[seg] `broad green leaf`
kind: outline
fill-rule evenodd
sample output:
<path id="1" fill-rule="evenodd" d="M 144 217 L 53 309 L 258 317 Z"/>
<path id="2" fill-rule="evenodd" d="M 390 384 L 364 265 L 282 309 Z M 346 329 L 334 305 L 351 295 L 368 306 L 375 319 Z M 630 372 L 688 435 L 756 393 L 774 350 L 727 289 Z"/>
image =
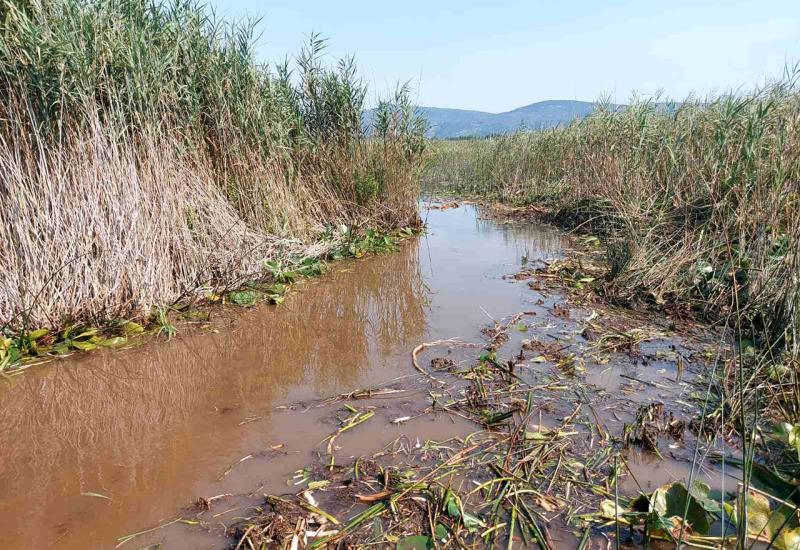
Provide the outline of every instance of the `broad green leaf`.
<path id="1" fill-rule="evenodd" d="M 261 293 L 253 290 L 243 290 L 241 291 L 234 291 L 229 293 L 228 296 L 229 300 L 235 305 L 246 306 L 254 305 L 261 296 Z"/>
<path id="2" fill-rule="evenodd" d="M 51 353 L 58 355 L 67 355 L 70 351 L 70 344 L 67 342 L 60 342 L 54 345 L 53 345 L 51 349 Z"/>
<path id="3" fill-rule="evenodd" d="M 406 537 L 397 542 L 396 549 L 399 550 L 427 550 L 435 548 L 434 541 L 428 536 L 419 535 L 413 536 Z"/>
<path id="4" fill-rule="evenodd" d="M 128 321 L 122 324 L 120 328 L 124 336 L 128 336 L 144 332 L 144 327 L 138 323 L 132 321 Z"/>
<path id="5" fill-rule="evenodd" d="M 81 350 L 87 351 L 96 349 L 98 346 L 92 342 L 84 341 L 72 341 L 71 344 L 74 347 Z"/>
<path id="6" fill-rule="evenodd" d="M 691 496 L 709 513 L 720 513 L 723 509 L 720 503 L 717 499 L 713 498 L 710 486 L 700 481 L 695 481 L 690 491 Z"/>
<path id="7" fill-rule="evenodd" d="M 117 336 L 106 339 L 102 339 L 96 342 L 98 346 L 107 347 L 114 347 L 125 344 L 127 342 L 127 338 L 120 336 Z"/>
<path id="8" fill-rule="evenodd" d="M 100 330 L 96 328 L 90 328 L 73 337 L 73 340 L 80 339 L 86 339 L 97 334 Z"/>
<path id="9" fill-rule="evenodd" d="M 703 506 L 693 497 L 687 491 L 682 483 L 677 482 L 672 484 L 664 485 L 653 492 L 651 499 L 652 508 L 662 520 L 675 517 L 684 518 L 694 532 L 703 535 L 709 533 L 710 525 L 707 513 Z"/>
<path id="10" fill-rule="evenodd" d="M 31 341 L 35 341 L 48 334 L 49 334 L 49 330 L 44 328 L 42 329 L 38 329 L 33 331 L 28 334 L 28 339 Z"/>

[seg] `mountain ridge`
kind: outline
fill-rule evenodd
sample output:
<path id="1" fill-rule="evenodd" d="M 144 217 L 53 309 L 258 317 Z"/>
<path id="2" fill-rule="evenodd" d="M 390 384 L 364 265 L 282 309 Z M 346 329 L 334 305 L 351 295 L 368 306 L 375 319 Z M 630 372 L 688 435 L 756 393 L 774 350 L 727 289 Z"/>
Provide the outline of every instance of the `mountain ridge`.
<path id="1" fill-rule="evenodd" d="M 483 137 L 496 134 L 506 134 L 521 130 L 537 130 L 566 125 L 577 119 L 583 118 L 596 109 L 598 103 L 573 100 L 544 100 L 519 107 L 509 111 L 494 113 L 476 110 L 421 106 L 417 108 L 429 122 L 428 138 L 447 139 L 473 137 Z M 366 112 L 367 123 L 372 120 L 372 109 Z"/>

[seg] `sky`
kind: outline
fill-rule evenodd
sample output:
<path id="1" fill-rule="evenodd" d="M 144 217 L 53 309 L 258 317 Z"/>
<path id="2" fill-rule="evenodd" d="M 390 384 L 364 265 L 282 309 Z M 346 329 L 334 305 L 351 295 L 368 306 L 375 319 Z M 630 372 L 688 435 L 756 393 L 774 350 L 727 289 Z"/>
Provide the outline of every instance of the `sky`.
<path id="1" fill-rule="evenodd" d="M 785 66 L 800 62 L 800 0 L 723 1 L 701 0 L 621 1 L 615 0 L 547 1 L 403 0 L 399 2 L 234 0 L 209 0 L 219 15 L 226 18 L 261 17 L 257 56 L 260 61 L 275 62 L 297 53 L 313 31 L 328 38 L 328 54 L 332 62 L 343 55 L 354 55 L 369 90 L 368 103 L 388 94 L 400 82 L 410 81 L 420 105 L 500 112 L 546 99 L 573 99 L 591 101 L 606 97 L 622 104 L 634 95 L 649 96 L 659 93 L 677 101 L 691 94 L 701 97 L 738 88 L 748 89 L 782 75 Z"/>

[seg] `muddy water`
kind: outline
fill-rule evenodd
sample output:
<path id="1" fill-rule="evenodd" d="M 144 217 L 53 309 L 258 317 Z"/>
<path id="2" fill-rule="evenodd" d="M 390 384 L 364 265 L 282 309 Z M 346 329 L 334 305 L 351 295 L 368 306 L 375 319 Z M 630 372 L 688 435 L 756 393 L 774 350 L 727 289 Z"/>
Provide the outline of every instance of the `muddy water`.
<path id="1" fill-rule="evenodd" d="M 258 487 L 285 492 L 292 471 L 308 462 L 310 450 L 332 431 L 325 408 L 289 413 L 278 406 L 328 396 L 413 375 L 408 352 L 420 342 L 456 336 L 475 339 L 490 315 L 498 318 L 531 305 L 531 290 L 500 278 L 516 269 L 522 259 L 557 256 L 562 241 L 557 231 L 541 226 L 507 226 L 479 219 L 473 206 L 455 209 L 428 212 L 429 235 L 403 245 L 397 253 L 337 264 L 324 277 L 299 285 L 280 308 L 262 307 L 241 314 L 216 332 L 207 331 L 126 350 L 100 352 L 56 362 L 0 383 L 0 548 L 113 548 L 120 536 L 172 519 L 178 510 L 199 497 L 251 491 Z M 399 435 L 400 429 L 381 425 L 341 440 L 350 454 L 364 452 Z M 403 428 L 422 437 L 444 438 L 470 429 L 449 421 L 425 421 Z M 184 533 L 170 540 L 167 546 L 191 548 L 209 544 Z M 140 548 L 139 538 L 124 547 Z"/>

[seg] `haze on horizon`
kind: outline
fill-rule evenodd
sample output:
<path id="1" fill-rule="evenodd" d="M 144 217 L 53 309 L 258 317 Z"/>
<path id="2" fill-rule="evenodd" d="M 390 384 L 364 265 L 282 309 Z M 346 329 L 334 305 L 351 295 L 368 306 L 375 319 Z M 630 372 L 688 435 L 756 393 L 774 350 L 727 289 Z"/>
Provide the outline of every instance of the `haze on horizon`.
<path id="1" fill-rule="evenodd" d="M 502 0 L 496 2 L 442 0 L 437 2 L 414 0 L 388 5 L 362 1 L 328 2 L 317 0 L 302 2 L 243 0 L 211 0 L 219 15 L 227 17 L 261 16 L 258 59 L 273 62 L 297 52 L 312 31 L 328 37 L 331 58 L 353 53 L 371 90 L 370 103 L 400 82 L 411 80 L 421 105 L 501 112 L 547 98 L 592 101 L 606 95 L 614 102 L 626 102 L 633 93 L 648 96 L 661 90 L 668 98 L 681 100 L 691 93 L 701 96 L 740 87 L 748 88 L 781 75 L 786 65 L 800 61 L 800 3 L 795 0 L 730 1 L 726 2 L 679 0 L 670 3 L 618 0 L 599 4 L 590 0 L 570 2 L 547 1 L 529 2 Z"/>

